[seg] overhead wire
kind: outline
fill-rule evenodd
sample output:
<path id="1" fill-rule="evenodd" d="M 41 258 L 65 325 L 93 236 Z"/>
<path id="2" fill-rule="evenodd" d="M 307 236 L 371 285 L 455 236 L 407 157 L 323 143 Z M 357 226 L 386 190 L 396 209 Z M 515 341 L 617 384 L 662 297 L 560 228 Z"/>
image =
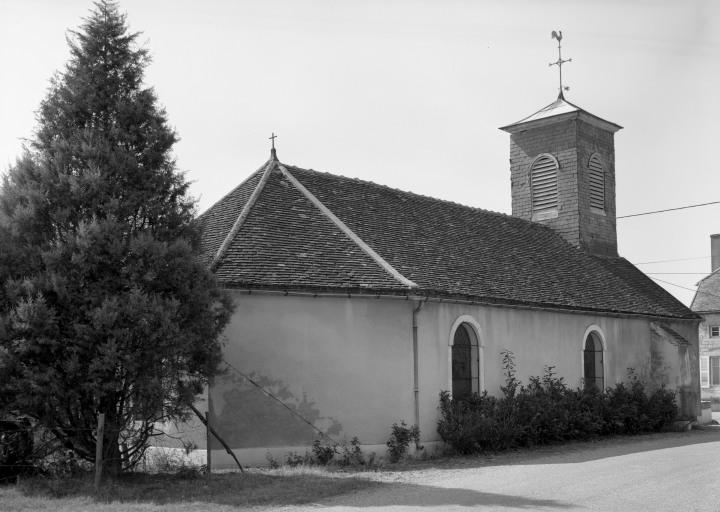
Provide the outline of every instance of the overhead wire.
<path id="1" fill-rule="evenodd" d="M 657 260 L 653 261 L 641 262 L 633 262 L 634 265 L 639 265 L 654 264 L 672 262 L 688 261 L 710 259 L 710 256 L 704 256 L 700 257 L 694 257 L 674 259 Z"/>
<path id="2" fill-rule="evenodd" d="M 698 207 L 717 204 L 720 204 L 720 201 L 713 201 L 711 202 L 701 203 L 697 204 L 689 205 L 678 207 L 639 213 L 632 214 L 620 216 L 617 216 L 616 219 L 620 219 L 634 217 L 649 215 L 654 214 L 680 210 Z"/>

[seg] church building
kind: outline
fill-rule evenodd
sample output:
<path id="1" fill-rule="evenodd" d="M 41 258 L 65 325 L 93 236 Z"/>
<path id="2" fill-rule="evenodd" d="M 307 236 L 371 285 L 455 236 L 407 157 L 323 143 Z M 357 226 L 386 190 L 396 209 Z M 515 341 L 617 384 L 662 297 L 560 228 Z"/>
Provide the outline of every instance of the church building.
<path id="1" fill-rule="evenodd" d="M 561 93 L 556 101 L 524 119 L 500 128 L 509 134 L 512 216 L 462 205 L 335 174 L 302 168 L 280 162 L 274 147 L 267 162 L 201 216 L 204 258 L 235 299 L 236 311 L 225 332 L 224 359 L 229 369 L 210 387 L 210 419 L 243 463 L 263 463 L 268 450 L 278 458 L 290 451 L 304 452 L 321 431 L 338 440 L 357 437 L 365 448 L 384 452 L 393 422 L 420 426 L 422 444 L 429 450 L 438 443 L 439 393 L 445 389 L 458 398 L 486 390 L 497 395 L 502 382 L 501 351 L 513 351 L 520 380 L 542 373 L 549 365 L 572 386 L 605 388 L 625 379 L 630 367 L 651 385 L 677 389 L 680 414 L 695 418 L 699 412 L 698 316 L 617 254 L 614 134 L 621 128 L 567 101 Z M 212 452 L 215 467 L 233 463 L 219 447 Z"/>

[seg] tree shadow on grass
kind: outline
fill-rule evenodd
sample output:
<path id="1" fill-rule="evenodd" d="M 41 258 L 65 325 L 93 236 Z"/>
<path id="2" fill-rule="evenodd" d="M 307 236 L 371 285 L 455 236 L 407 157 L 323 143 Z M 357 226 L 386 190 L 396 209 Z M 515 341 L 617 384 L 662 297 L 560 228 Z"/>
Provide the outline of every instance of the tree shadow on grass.
<path id="1" fill-rule="evenodd" d="M 359 475 L 345 475 L 318 471 L 312 474 L 282 474 L 260 471 L 254 471 L 243 474 L 235 473 L 213 475 L 209 480 L 205 477 L 191 479 L 179 478 L 172 475 L 150 475 L 142 474 L 126 475 L 114 481 L 104 483 L 98 496 L 93 495 L 91 475 L 69 480 L 25 480 L 20 487 L 21 492 L 27 496 L 62 498 L 94 497 L 98 502 L 167 504 L 196 503 L 237 506 L 284 506 L 317 503 L 331 498 L 345 506 L 343 495 L 347 495 L 347 506 L 360 508 L 397 505 L 417 507 L 470 506 L 508 507 L 532 510 L 545 507 L 564 509 L 573 506 L 559 501 L 476 491 L 462 488 L 449 488 L 403 483 L 389 483 L 374 481 Z M 372 491 L 356 495 L 352 494 L 364 490 Z"/>

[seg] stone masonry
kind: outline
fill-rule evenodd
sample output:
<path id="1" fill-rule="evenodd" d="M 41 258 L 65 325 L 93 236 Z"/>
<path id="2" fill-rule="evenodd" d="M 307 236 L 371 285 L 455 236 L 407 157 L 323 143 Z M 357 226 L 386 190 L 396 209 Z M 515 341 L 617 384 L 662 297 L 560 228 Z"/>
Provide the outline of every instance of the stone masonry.
<path id="1" fill-rule="evenodd" d="M 590 124 L 578 118 L 574 118 L 518 132 L 511 135 L 510 154 L 512 198 L 512 212 L 514 216 L 532 221 L 530 181 L 530 170 L 533 162 L 538 155 L 548 152 L 558 160 L 558 211 L 556 217 L 537 221 L 554 229 L 569 242 L 591 253 L 604 256 L 617 256 L 615 192 L 614 145 L 613 133 Z M 603 164 L 605 183 L 605 211 L 591 210 L 588 172 L 588 163 L 593 153 L 598 153 Z"/>

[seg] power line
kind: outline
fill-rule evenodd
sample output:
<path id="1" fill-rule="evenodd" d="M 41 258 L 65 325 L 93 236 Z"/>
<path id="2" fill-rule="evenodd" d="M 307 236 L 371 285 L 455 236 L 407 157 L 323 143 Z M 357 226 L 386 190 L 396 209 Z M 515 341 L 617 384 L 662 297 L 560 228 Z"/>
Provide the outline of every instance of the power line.
<path id="1" fill-rule="evenodd" d="M 706 272 L 643 272 L 647 275 L 704 275 L 709 274 Z"/>
<path id="2" fill-rule="evenodd" d="M 618 219 L 634 217 L 666 212 L 686 209 L 704 206 L 716 204 L 720 204 L 720 201 L 715 201 L 711 202 L 690 205 L 654 211 L 645 212 L 615 217 Z"/>
<path id="3" fill-rule="evenodd" d="M 718 295 L 708 292 L 700 291 L 696 289 L 689 288 L 685 286 L 680 285 L 654 277 L 650 278 L 654 280 L 660 282 L 683 289 L 697 293 L 708 295 L 715 297 L 720 298 L 720 295 Z"/>
<path id="4" fill-rule="evenodd" d="M 697 294 L 705 295 L 713 297 L 720 299 L 720 295 L 702 290 L 689 288 L 684 286 L 661 279 L 655 277 L 647 276 L 656 281 L 690 291 L 691 291 Z"/>
<path id="5" fill-rule="evenodd" d="M 697 260 L 710 259 L 710 256 L 705 256 L 701 257 L 695 257 L 675 259 L 657 260 L 653 261 L 633 263 L 635 265 L 655 264 L 660 263 L 673 262 L 688 261 Z"/>

